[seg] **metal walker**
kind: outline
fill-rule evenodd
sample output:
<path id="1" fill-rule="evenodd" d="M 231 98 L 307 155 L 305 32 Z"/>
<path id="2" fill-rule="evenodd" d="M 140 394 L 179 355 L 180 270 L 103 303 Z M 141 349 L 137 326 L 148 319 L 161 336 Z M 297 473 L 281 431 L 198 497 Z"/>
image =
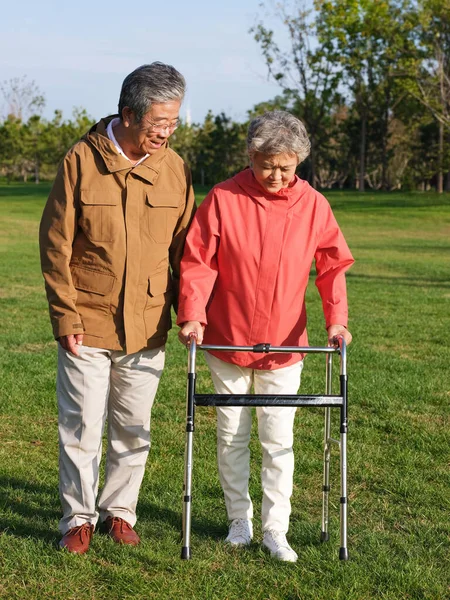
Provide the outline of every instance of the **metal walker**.
<path id="1" fill-rule="evenodd" d="M 332 443 L 336 443 L 340 450 L 340 544 L 339 559 L 348 561 L 347 532 L 347 386 L 348 379 L 346 361 L 347 355 L 346 344 L 342 336 L 337 337 L 338 347 L 277 347 L 264 343 L 253 346 L 229 346 L 207 345 L 197 346 L 195 336 L 191 336 L 189 350 L 187 385 L 186 433 L 184 485 L 183 492 L 183 544 L 181 554 L 181 559 L 191 559 L 190 539 L 191 535 L 193 443 L 195 406 L 317 406 L 325 408 L 324 454 L 322 497 L 323 495 L 321 542 L 329 541 L 328 523 L 328 501 L 330 489 L 330 460 Z M 308 395 L 196 394 L 196 358 L 197 348 L 202 350 L 227 351 L 245 351 L 267 353 L 271 352 L 282 353 L 326 353 L 326 395 Z M 340 354 L 340 395 L 332 395 L 332 358 L 335 353 Z M 340 440 L 331 439 L 331 408 L 340 406 Z"/>

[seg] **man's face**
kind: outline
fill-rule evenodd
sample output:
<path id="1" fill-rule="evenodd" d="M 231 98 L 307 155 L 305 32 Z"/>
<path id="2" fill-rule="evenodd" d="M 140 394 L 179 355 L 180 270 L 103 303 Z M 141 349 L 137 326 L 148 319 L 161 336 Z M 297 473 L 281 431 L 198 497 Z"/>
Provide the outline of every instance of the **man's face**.
<path id="1" fill-rule="evenodd" d="M 251 166 L 256 179 L 265 190 L 271 193 L 277 193 L 280 189 L 288 187 L 294 177 L 296 168 L 298 164 L 298 160 L 296 154 L 287 154 L 283 153 L 275 155 L 269 155 L 256 151 L 251 160 Z"/>
<path id="2" fill-rule="evenodd" d="M 153 104 L 150 109 L 138 123 L 133 112 L 129 111 L 127 118 L 126 134 L 126 141 L 132 151 L 136 156 L 151 155 L 157 152 L 177 127 L 181 101 L 174 100 L 163 103 Z"/>

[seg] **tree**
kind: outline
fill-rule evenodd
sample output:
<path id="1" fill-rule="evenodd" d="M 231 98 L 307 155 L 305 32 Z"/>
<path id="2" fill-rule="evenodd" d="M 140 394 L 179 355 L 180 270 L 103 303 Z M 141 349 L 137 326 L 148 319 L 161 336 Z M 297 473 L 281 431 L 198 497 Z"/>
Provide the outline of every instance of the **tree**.
<path id="1" fill-rule="evenodd" d="M 422 104 L 432 115 L 438 124 L 437 191 L 441 193 L 443 189 L 443 177 L 445 153 L 445 130 L 450 133 L 450 0 L 419 0 L 411 6 L 411 12 L 415 15 L 416 25 L 412 32 L 411 39 L 415 46 L 416 52 L 410 61 L 399 70 L 399 75 L 403 80 L 406 91 Z M 447 162 L 447 172 L 450 170 Z"/>
<path id="2" fill-rule="evenodd" d="M 191 166 L 194 181 L 202 185 L 211 184 L 227 179 L 246 166 L 247 162 L 245 141 L 246 125 L 234 122 L 223 113 L 215 116 L 209 110 L 202 125 L 192 125 L 189 139 L 185 131 L 181 131 L 183 138 L 174 138 L 174 148 L 179 150 L 183 141 L 189 140 L 190 147 L 186 145 L 182 151 L 183 156 Z"/>
<path id="3" fill-rule="evenodd" d="M 315 22 L 311 17 L 311 11 L 303 9 L 302 0 L 295 0 L 292 13 L 288 14 L 287 0 L 276 5 L 275 13 L 286 27 L 290 46 L 285 50 L 276 43 L 273 30 L 269 29 L 261 22 L 250 30 L 259 44 L 268 69 L 269 76 L 280 85 L 287 101 L 286 106 L 298 117 L 304 121 L 311 141 L 311 152 L 309 160 L 310 170 L 309 178 L 313 186 L 317 184 L 318 153 L 323 151 L 328 142 L 331 124 L 330 115 L 335 107 L 340 105 L 341 100 L 338 88 L 342 73 L 334 68 L 337 59 L 332 46 L 328 41 L 317 43 Z"/>
<path id="4" fill-rule="evenodd" d="M 58 164 L 68 149 L 84 135 L 93 124 L 93 120 L 89 117 L 84 109 L 75 108 L 71 120 L 63 121 L 61 111 L 55 111 L 54 118 L 50 121 L 45 120 L 36 114 L 31 116 L 26 123 L 11 114 L 0 126 L 0 169 L 9 180 L 21 176 L 25 182 L 30 174 L 34 174 L 35 182 L 39 183 L 42 171 L 46 177 L 53 177 Z"/>
<path id="5" fill-rule="evenodd" d="M 370 129 L 375 132 L 376 140 L 374 148 L 379 150 L 382 172 L 382 187 L 387 188 L 387 174 L 389 154 L 389 125 L 393 108 L 399 100 L 399 91 L 395 84 L 394 67 L 401 56 L 408 50 L 405 45 L 409 38 L 405 34 L 411 27 L 409 20 L 404 18 L 408 14 L 409 0 L 315 0 L 315 5 L 318 11 L 318 35 L 321 43 L 331 47 L 344 73 L 348 88 L 351 92 L 360 121 L 359 148 L 359 174 L 358 187 L 362 192 L 365 187 L 368 147 L 370 140 Z"/>
<path id="6" fill-rule="evenodd" d="M 11 114 L 3 123 L 0 127 L 0 165 L 4 174 L 8 182 L 21 175 L 25 180 L 28 171 L 27 167 L 25 134 L 22 122 Z"/>
<path id="7" fill-rule="evenodd" d="M 42 121 L 40 115 L 32 115 L 29 119 L 27 123 L 23 128 L 25 143 L 25 156 L 29 163 L 29 165 L 34 167 L 35 184 L 40 182 L 40 170 L 45 152 L 46 148 L 45 140 L 42 135 L 46 127 L 45 121 Z"/>
<path id="8" fill-rule="evenodd" d="M 12 116 L 24 123 L 32 114 L 40 114 L 45 106 L 45 98 L 34 81 L 28 81 L 26 76 L 23 76 L 4 81 L 0 85 L 0 90 L 3 96 L 6 107 L 6 111 L 4 117 Z"/>
<path id="9" fill-rule="evenodd" d="M 186 122 L 182 122 L 172 135 L 170 139 L 170 145 L 183 159 L 189 166 L 192 171 L 196 168 L 197 164 L 196 145 L 196 140 L 199 130 L 199 125 L 191 125 Z"/>

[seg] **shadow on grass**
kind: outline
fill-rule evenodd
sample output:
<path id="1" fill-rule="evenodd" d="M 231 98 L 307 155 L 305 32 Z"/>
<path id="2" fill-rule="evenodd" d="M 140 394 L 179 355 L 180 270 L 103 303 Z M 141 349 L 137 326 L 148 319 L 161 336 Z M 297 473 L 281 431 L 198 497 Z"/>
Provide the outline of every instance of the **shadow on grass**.
<path id="1" fill-rule="evenodd" d="M 56 544 L 59 540 L 60 534 L 54 524 L 60 517 L 57 501 L 57 488 L 49 485 L 34 483 L 16 479 L 3 477 L 0 481 L 0 534 L 7 531 L 17 536 L 42 540 Z M 52 498 L 44 503 L 42 497 L 43 496 Z"/>
<path id="2" fill-rule="evenodd" d="M 180 532 L 180 540 L 182 532 L 182 506 L 180 501 L 180 507 L 178 511 L 168 508 L 160 506 L 140 500 L 138 503 L 138 517 L 140 522 L 151 521 L 156 521 L 167 524 L 175 530 Z M 192 515 L 191 532 L 199 537 L 217 540 L 227 535 L 227 522 L 218 524 L 217 522 L 203 516 Z"/>
<path id="3" fill-rule="evenodd" d="M 357 211 L 356 212 L 369 210 L 369 211 L 389 209 L 406 208 L 428 208 L 442 206 L 450 205 L 450 193 L 443 194 L 425 193 L 392 192 L 388 193 L 380 192 L 369 192 L 362 194 L 354 190 L 342 191 L 322 191 L 329 201 L 334 210 Z"/>
<path id="4" fill-rule="evenodd" d="M 448 278 L 445 279 L 441 278 L 425 279 L 417 277 L 380 276 L 360 274 L 350 272 L 346 274 L 347 279 L 369 281 L 374 283 L 399 285 L 411 287 L 429 287 L 433 288 L 437 287 L 442 288 L 450 288 L 450 283 Z"/>
<path id="5" fill-rule="evenodd" d="M 450 244 L 444 241 L 441 245 L 433 244 L 429 244 L 428 241 L 420 240 L 417 245 L 406 244 L 399 242 L 389 243 L 389 249 L 400 253 L 402 252 L 409 253 L 414 252 L 416 254 L 420 252 L 437 253 L 446 253 L 450 252 Z M 384 249 L 381 244 L 379 245 L 371 245 L 366 243 L 362 244 L 357 244 L 353 243 L 352 248 L 354 251 L 355 247 L 360 248 L 367 252 L 370 251 L 383 251 Z"/>
<path id="6" fill-rule="evenodd" d="M 220 507 L 223 514 L 223 520 L 213 520 L 201 514 L 201 510 L 195 511 L 195 500 L 192 509 L 191 533 L 199 539 L 217 542 L 223 542 L 228 533 L 228 523 L 225 512 L 225 507 Z M 323 544 L 320 539 L 321 527 L 319 522 L 312 522 L 309 514 L 303 512 L 299 513 L 294 510 L 291 517 L 291 538 L 296 539 L 296 543 L 302 547 L 319 547 Z M 140 500 L 138 506 L 138 517 L 140 523 L 155 521 L 166 524 L 180 533 L 180 544 L 182 540 L 182 507 L 177 511 Z M 256 540 L 262 540 L 261 525 L 258 506 L 256 506 L 256 513 L 254 523 Z M 335 524 L 337 534 L 339 531 L 339 522 Z"/>
<path id="7" fill-rule="evenodd" d="M 6 197 L 10 198 L 19 197 L 33 197 L 39 195 L 48 195 L 53 183 L 47 182 L 37 184 L 20 184 L 16 183 L 6 184 L 0 184 L 0 197 Z"/>
<path id="8" fill-rule="evenodd" d="M 11 478 L 0 477 L 0 535 L 5 532 L 21 537 L 42 540 L 57 545 L 60 538 L 57 523 L 61 515 L 59 504 L 57 486 L 48 485 Z M 138 520 L 143 524 L 147 521 L 155 521 L 167 524 L 174 529 L 179 531 L 181 540 L 182 524 L 182 507 L 177 511 L 170 508 L 163 507 L 140 500 L 138 504 Z M 219 539 L 226 535 L 226 523 L 221 524 L 203 517 L 196 518 L 193 514 L 191 530 L 193 534 L 204 538 Z"/>
<path id="9" fill-rule="evenodd" d="M 0 480 L 0 534 L 6 531 L 20 537 L 37 539 L 57 544 L 60 538 L 57 524 L 61 514 L 57 485 L 53 485 L 2 476 Z M 177 503 L 176 509 L 166 506 L 162 506 L 145 500 L 142 492 L 137 509 L 139 523 L 143 525 L 151 523 L 158 523 L 167 525 L 174 530 L 182 534 L 182 502 Z M 195 501 L 192 507 L 191 533 L 199 538 L 216 541 L 226 538 L 228 527 L 224 508 L 222 505 L 223 519 L 206 516 L 200 507 L 196 512 Z M 306 525 L 302 529 L 302 545 L 319 545 L 319 534 L 314 526 Z M 307 521 L 305 514 L 293 514 L 293 520 Z M 224 502 L 221 496 L 219 502 Z"/>

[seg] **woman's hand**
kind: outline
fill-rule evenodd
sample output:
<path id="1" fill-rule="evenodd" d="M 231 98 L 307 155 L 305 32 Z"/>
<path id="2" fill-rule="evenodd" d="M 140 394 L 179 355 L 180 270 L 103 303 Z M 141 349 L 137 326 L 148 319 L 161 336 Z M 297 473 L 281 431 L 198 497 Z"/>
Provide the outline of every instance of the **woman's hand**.
<path id="1" fill-rule="evenodd" d="M 189 345 L 189 340 L 190 334 L 195 334 L 197 344 L 201 344 L 203 340 L 203 335 L 205 327 L 204 325 L 197 321 L 188 321 L 183 324 L 178 334 L 178 337 L 181 343 L 187 346 Z"/>
<path id="2" fill-rule="evenodd" d="M 328 345 L 333 346 L 337 345 L 335 339 L 336 336 L 341 335 L 348 346 L 352 340 L 352 336 L 345 326 L 335 324 L 337 325 L 332 325 L 327 329 L 328 335 Z"/>

